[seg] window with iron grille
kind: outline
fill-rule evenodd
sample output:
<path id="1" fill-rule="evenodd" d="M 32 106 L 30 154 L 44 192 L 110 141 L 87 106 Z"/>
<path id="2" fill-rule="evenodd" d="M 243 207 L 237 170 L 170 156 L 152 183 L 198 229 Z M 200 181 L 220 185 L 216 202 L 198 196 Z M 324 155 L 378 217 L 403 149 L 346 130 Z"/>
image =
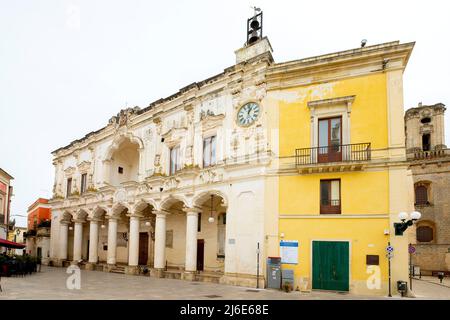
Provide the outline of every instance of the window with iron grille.
<path id="1" fill-rule="evenodd" d="M 418 226 L 416 230 L 416 235 L 417 241 L 422 242 L 429 242 L 433 241 L 433 228 L 428 226 Z"/>
<path id="2" fill-rule="evenodd" d="M 417 185 L 415 188 L 415 204 L 418 205 L 424 205 L 429 204 L 428 197 L 428 187 L 425 185 Z"/>

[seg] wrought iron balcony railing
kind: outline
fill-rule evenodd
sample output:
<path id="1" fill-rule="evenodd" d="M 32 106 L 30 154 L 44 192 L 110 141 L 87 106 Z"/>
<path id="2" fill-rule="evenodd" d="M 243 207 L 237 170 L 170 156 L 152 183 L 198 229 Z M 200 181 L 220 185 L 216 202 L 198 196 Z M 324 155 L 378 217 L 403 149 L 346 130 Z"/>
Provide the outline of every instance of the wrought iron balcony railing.
<path id="1" fill-rule="evenodd" d="M 305 148 L 297 149 L 295 151 L 296 166 L 316 164 L 324 163 L 343 162 L 367 161 L 371 159 L 371 143 L 359 143 L 357 144 L 333 145 L 322 147 Z"/>
<path id="2" fill-rule="evenodd" d="M 330 200 L 325 199 L 321 199 L 320 206 L 320 213 L 323 214 L 340 214 L 341 212 L 341 204 L 340 199 Z"/>

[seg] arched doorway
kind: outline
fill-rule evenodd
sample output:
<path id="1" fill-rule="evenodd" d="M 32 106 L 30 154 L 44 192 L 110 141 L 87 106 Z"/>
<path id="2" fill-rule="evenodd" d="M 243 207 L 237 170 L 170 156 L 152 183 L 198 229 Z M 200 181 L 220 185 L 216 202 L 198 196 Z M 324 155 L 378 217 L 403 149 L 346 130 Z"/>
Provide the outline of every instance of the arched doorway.
<path id="1" fill-rule="evenodd" d="M 148 266 L 152 268 L 154 264 L 154 252 L 155 230 L 155 215 L 153 212 L 155 206 L 145 201 L 141 201 L 133 208 L 133 212 L 139 217 L 139 234 L 138 243 L 139 247 L 138 260 L 138 265 L 143 266 Z"/>
<path id="2" fill-rule="evenodd" d="M 129 230 L 129 217 L 127 216 L 129 211 L 128 207 L 118 202 L 113 208 L 111 214 L 108 218 L 108 241 L 107 264 L 113 264 L 128 265 L 128 252 Z"/>
<path id="3" fill-rule="evenodd" d="M 226 199 L 222 193 L 215 191 L 207 191 L 194 198 L 194 206 L 198 207 L 202 210 L 199 215 L 197 258 L 197 271 L 211 272 L 223 274 L 224 270 L 225 258 L 226 234 L 226 212 L 227 208 Z"/>
<path id="4" fill-rule="evenodd" d="M 166 277 L 178 278 L 178 275 L 185 269 L 186 243 L 186 213 L 184 210 L 186 203 L 183 199 L 172 196 L 163 201 L 161 205 L 162 210 L 166 211 L 169 213 L 166 218 L 165 256 L 166 258 Z"/>
<path id="5" fill-rule="evenodd" d="M 97 239 L 89 239 L 90 243 L 95 244 L 95 241 L 97 241 L 96 253 L 94 248 L 90 245 L 89 256 L 89 262 L 94 263 L 106 264 L 107 260 L 108 236 L 108 222 L 106 218 L 107 212 L 104 208 L 100 207 L 94 208 L 93 217 L 90 225 L 90 229 L 93 222 L 97 224 Z M 90 233 L 91 235 L 95 237 L 95 233 Z"/>

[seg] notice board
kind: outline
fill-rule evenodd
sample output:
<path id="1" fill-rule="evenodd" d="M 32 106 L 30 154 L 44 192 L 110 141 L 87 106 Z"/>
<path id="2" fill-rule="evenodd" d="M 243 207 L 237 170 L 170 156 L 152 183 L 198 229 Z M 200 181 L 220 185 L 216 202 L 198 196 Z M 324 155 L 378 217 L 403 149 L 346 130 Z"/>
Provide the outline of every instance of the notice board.
<path id="1" fill-rule="evenodd" d="M 281 241 L 280 242 L 280 247 L 281 263 L 284 264 L 298 264 L 298 249 L 299 245 L 297 240 L 283 240 Z"/>

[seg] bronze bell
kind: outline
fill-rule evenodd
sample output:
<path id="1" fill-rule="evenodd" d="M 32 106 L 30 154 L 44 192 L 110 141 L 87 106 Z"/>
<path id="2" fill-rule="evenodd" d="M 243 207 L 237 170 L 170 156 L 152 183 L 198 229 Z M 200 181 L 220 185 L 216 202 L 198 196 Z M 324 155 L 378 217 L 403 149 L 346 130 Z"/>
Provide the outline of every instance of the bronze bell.
<path id="1" fill-rule="evenodd" d="M 252 33 L 251 31 L 251 34 L 249 38 L 248 43 L 251 44 L 257 41 L 258 39 L 259 41 L 259 36 L 257 31 L 253 31 Z"/>
<path id="2" fill-rule="evenodd" d="M 253 29 L 255 29 L 259 28 L 260 24 L 257 18 L 255 16 L 250 23 L 250 27 Z"/>

